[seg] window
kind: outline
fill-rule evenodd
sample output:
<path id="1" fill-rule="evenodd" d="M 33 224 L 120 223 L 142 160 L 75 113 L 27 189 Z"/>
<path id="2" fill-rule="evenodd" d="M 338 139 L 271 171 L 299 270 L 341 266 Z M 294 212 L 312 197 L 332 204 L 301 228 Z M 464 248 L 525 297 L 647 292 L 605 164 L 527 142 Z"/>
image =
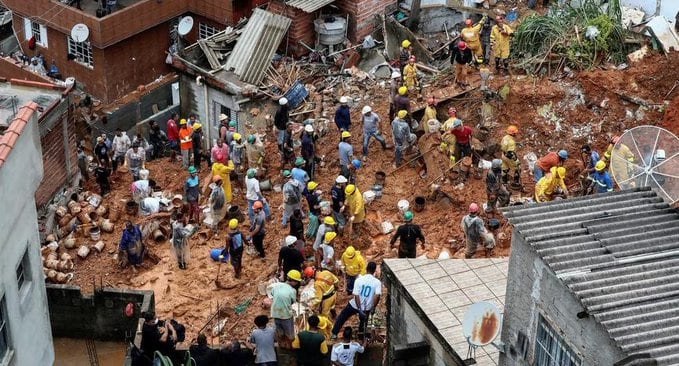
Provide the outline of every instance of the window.
<path id="1" fill-rule="evenodd" d="M 33 37 L 35 37 L 36 43 L 39 47 L 47 48 L 48 44 L 47 39 L 47 28 L 43 25 L 34 21 L 24 18 L 24 24 L 25 40 L 29 40 Z"/>
<path id="2" fill-rule="evenodd" d="M 219 32 L 217 28 L 205 23 L 199 23 L 199 33 L 198 38 L 201 39 L 205 39 Z"/>
<path id="3" fill-rule="evenodd" d="M 547 322 L 544 317 L 540 316 L 536 340 L 535 362 L 534 363 L 535 366 L 580 366 L 581 362 L 580 358 L 574 354 L 572 350 Z"/>
<path id="4" fill-rule="evenodd" d="M 94 68 L 92 48 L 89 41 L 77 42 L 67 35 L 68 43 L 68 53 L 74 56 L 75 58 L 74 60 L 79 63 L 90 68 Z"/>
<path id="5" fill-rule="evenodd" d="M 10 348 L 8 334 L 8 326 L 7 324 L 8 318 L 6 313 L 5 298 L 3 295 L 0 299 L 0 364 L 7 357 L 10 352 Z"/>
<path id="6" fill-rule="evenodd" d="M 20 292 L 24 289 L 24 285 L 31 281 L 30 274 L 30 266 L 28 248 L 24 254 L 16 269 L 16 275 L 18 288 Z"/>

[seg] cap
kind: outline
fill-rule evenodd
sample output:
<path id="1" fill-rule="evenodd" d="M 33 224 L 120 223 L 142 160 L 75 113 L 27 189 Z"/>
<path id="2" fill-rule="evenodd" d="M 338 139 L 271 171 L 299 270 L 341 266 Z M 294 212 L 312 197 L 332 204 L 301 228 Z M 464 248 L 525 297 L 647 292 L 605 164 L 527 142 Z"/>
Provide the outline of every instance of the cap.
<path id="1" fill-rule="evenodd" d="M 287 278 L 296 281 L 301 282 L 302 280 L 302 279 L 300 271 L 296 270 L 289 270 L 287 274 Z"/>
<path id="2" fill-rule="evenodd" d="M 372 108 L 371 107 L 366 105 L 362 109 L 362 114 L 366 114 L 371 112 L 372 110 Z"/>
<path id="3" fill-rule="evenodd" d="M 341 138 L 346 138 L 351 137 L 351 133 L 347 131 L 343 131 L 341 134 Z"/>
<path id="4" fill-rule="evenodd" d="M 324 236 L 324 242 L 329 243 L 333 241 L 337 235 L 337 233 L 335 232 L 326 232 Z"/>
<path id="5" fill-rule="evenodd" d="M 558 156 L 562 159 L 564 159 L 564 160 L 568 158 L 568 152 L 565 150 L 561 150 L 558 152 Z"/>
<path id="6" fill-rule="evenodd" d="M 248 178 L 253 178 L 255 177 L 257 172 L 256 169 L 252 168 L 251 168 L 247 170 L 247 174 L 246 172 Z"/>
<path id="7" fill-rule="evenodd" d="M 323 219 L 323 223 L 326 225 L 336 225 L 336 222 L 333 217 L 329 216 L 327 216 Z"/>
<path id="8" fill-rule="evenodd" d="M 397 115 L 398 115 L 398 117 L 402 119 L 406 117 L 407 115 L 407 111 L 405 110 L 400 110 Z"/>
<path id="9" fill-rule="evenodd" d="M 285 237 L 285 242 L 286 246 L 289 246 L 294 244 L 297 240 L 297 238 L 295 236 L 289 235 Z"/>
<path id="10" fill-rule="evenodd" d="M 220 113 L 219 120 L 220 122 L 225 120 L 228 119 L 227 115 L 226 115 L 222 113 L 221 115 Z"/>
<path id="11" fill-rule="evenodd" d="M 287 105 L 288 103 L 288 102 L 287 98 L 283 97 L 279 99 L 279 105 Z"/>
<path id="12" fill-rule="evenodd" d="M 353 184 L 349 184 L 345 189 L 345 194 L 349 195 L 353 194 L 356 190 L 356 186 Z"/>
<path id="13" fill-rule="evenodd" d="M 502 160 L 500 159 L 493 159 L 491 163 L 491 169 L 498 169 L 502 167 Z"/>
<path id="14" fill-rule="evenodd" d="M 234 218 L 234 219 L 229 220 L 229 221 L 228 225 L 230 229 L 235 229 L 237 228 L 239 224 L 238 220 Z"/>
<path id="15" fill-rule="evenodd" d="M 291 174 L 290 170 L 284 170 L 282 174 L 285 177 L 290 177 L 291 175 Z"/>
<path id="16" fill-rule="evenodd" d="M 353 246 L 349 246 L 345 251 L 345 256 L 346 254 L 347 258 L 352 258 L 355 256 L 356 252 L 355 248 Z"/>
<path id="17" fill-rule="evenodd" d="M 318 183 L 314 181 L 309 181 L 307 184 L 307 189 L 309 190 L 313 190 L 317 188 L 318 187 Z"/>
<path id="18" fill-rule="evenodd" d="M 462 126 L 462 121 L 460 119 L 456 119 L 453 124 L 454 129 L 456 127 Z"/>
<path id="19" fill-rule="evenodd" d="M 409 47 L 411 46 L 411 42 L 407 39 L 402 41 L 402 47 L 405 48 Z"/>
<path id="20" fill-rule="evenodd" d="M 335 182 L 340 184 L 347 183 L 347 178 L 342 175 L 338 175 L 335 181 Z"/>
<path id="21" fill-rule="evenodd" d="M 181 119 L 180 121 L 180 125 L 186 125 L 187 123 L 186 119 Z"/>
<path id="22" fill-rule="evenodd" d="M 255 143 L 256 139 L 255 135 L 252 134 L 248 136 L 248 143 L 253 144 Z"/>
<path id="23" fill-rule="evenodd" d="M 313 133 L 314 131 L 314 129 L 312 125 L 310 124 L 306 124 L 308 125 L 305 125 L 304 129 L 306 132 Z"/>
<path id="24" fill-rule="evenodd" d="M 298 156 L 295 161 L 295 166 L 300 166 L 305 164 L 306 162 L 304 158 L 300 156 Z"/>
<path id="25" fill-rule="evenodd" d="M 341 98 L 340 96 L 340 103 L 344 104 L 348 103 L 348 98 L 346 96 L 342 96 Z"/>
<path id="26" fill-rule="evenodd" d="M 229 127 L 235 127 L 237 126 L 237 122 L 233 120 L 232 120 L 230 121 L 229 122 Z"/>
<path id="27" fill-rule="evenodd" d="M 511 125 L 507 127 L 506 133 L 510 135 L 514 135 L 518 133 L 518 127 L 514 125 Z"/>

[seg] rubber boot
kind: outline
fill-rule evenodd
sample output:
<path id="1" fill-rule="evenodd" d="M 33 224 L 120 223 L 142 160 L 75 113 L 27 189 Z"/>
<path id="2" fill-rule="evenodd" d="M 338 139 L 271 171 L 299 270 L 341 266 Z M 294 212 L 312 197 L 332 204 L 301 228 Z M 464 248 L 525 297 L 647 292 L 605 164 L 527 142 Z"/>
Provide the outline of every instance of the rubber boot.
<path id="1" fill-rule="evenodd" d="M 495 60 L 495 74 L 500 74 L 502 66 L 500 65 L 502 65 L 501 61 L 499 57 L 496 57 Z"/>
<path id="2" fill-rule="evenodd" d="M 509 59 L 504 59 L 503 62 L 503 68 L 506 75 L 509 75 Z"/>
<path id="3" fill-rule="evenodd" d="M 503 184 L 507 184 L 509 180 L 509 176 L 508 178 L 509 173 L 509 169 L 505 170 L 502 170 L 502 174 L 501 179 Z"/>

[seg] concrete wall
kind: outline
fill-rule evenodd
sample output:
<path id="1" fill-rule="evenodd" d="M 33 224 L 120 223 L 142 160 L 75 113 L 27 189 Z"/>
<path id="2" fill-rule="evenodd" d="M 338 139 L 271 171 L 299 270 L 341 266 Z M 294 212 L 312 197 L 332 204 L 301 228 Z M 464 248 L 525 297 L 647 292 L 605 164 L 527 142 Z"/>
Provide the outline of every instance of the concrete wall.
<path id="1" fill-rule="evenodd" d="M 398 360 L 394 348 L 420 342 L 426 342 L 430 347 L 429 355 L 409 362 L 425 362 L 420 364 L 443 366 L 465 365 L 452 356 L 450 352 L 454 352 L 447 343 L 444 345 L 442 337 L 434 334 L 435 327 L 420 311 L 415 309 L 409 302 L 402 286 L 394 281 L 391 276 L 385 276 L 383 271 L 383 280 L 387 289 L 387 312 L 388 316 L 387 325 L 387 365 L 407 365 Z"/>
<path id="2" fill-rule="evenodd" d="M 47 288 L 47 295 L 52 331 L 55 337 L 84 338 L 108 341 L 123 341 L 134 337 L 139 319 L 144 311 L 155 311 L 154 293 L 150 291 L 104 288 L 95 290 L 93 294 L 82 295 L 80 288 L 74 286 L 49 284 Z M 135 310 L 133 316 L 127 317 L 124 312 L 128 303 L 133 303 Z"/>
<path id="3" fill-rule="evenodd" d="M 583 365 L 595 365 L 608 366 L 626 357 L 609 337 L 602 327 L 591 317 L 580 319 L 575 315 L 584 310 L 577 299 L 544 263 L 530 246 L 524 242 L 519 234 L 515 233 L 512 237 L 512 253 L 510 258 L 504 318 L 501 340 L 507 345 L 507 352 L 501 354 L 500 361 L 502 365 L 520 365 L 533 364 L 534 360 L 537 330 L 540 314 L 544 317 L 574 352 L 580 357 Z M 528 338 L 526 357 L 521 354 L 522 346 L 518 343 L 519 331 Z"/>
<path id="4" fill-rule="evenodd" d="M 436 33 L 445 31 L 446 27 L 449 33 L 454 29 L 457 24 L 465 20 L 462 13 L 446 7 L 429 7 L 427 8 L 423 7 L 420 12 L 420 17 L 419 28 L 422 33 Z"/>
<path id="5" fill-rule="evenodd" d="M 0 298 L 4 297 L 7 308 L 2 310 L 7 316 L 10 347 L 14 353 L 9 365 L 51 365 L 54 360 L 54 355 L 40 253 L 40 248 L 35 201 L 35 193 L 43 174 L 43 168 L 37 114 L 34 113 L 18 138 L 6 161 L 0 167 L 0 206 L 6 212 L 0 216 L 0 294 Z M 16 270 L 25 253 L 29 256 L 26 280 L 20 291 L 17 281 Z"/>

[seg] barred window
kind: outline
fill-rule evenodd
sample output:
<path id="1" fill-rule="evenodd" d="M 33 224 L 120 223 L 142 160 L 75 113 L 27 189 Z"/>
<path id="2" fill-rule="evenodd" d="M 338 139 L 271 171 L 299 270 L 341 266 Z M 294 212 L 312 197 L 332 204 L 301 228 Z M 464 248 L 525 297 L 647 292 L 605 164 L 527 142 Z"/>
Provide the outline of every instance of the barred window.
<path id="1" fill-rule="evenodd" d="M 81 42 L 77 42 L 67 35 L 68 43 L 68 53 L 75 56 L 75 61 L 87 67 L 92 68 L 94 67 L 92 47 L 88 41 Z"/>
<path id="2" fill-rule="evenodd" d="M 205 23 L 199 23 L 199 31 L 198 38 L 201 39 L 205 39 L 219 32 L 217 28 Z"/>
<path id="3" fill-rule="evenodd" d="M 535 366 L 581 366 L 581 360 L 547 322 L 544 317 L 540 316 L 536 340 L 535 362 L 534 363 Z"/>

